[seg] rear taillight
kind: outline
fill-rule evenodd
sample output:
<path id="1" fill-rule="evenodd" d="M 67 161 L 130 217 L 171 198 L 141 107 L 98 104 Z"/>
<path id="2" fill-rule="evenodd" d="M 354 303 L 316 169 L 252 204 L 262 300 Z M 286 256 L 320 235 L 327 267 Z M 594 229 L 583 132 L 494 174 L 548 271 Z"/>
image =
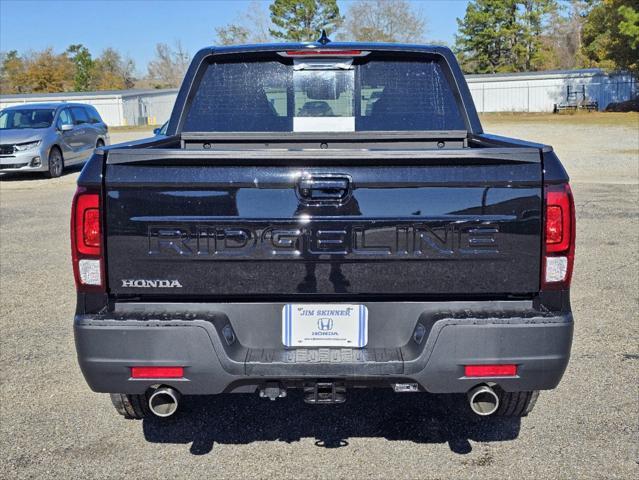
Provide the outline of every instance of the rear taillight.
<path id="1" fill-rule="evenodd" d="M 574 201 L 570 187 L 567 183 L 558 185 L 546 185 L 545 190 L 544 239 L 544 252 L 542 264 L 542 290 L 569 289 L 573 269 L 575 242 L 575 214 Z"/>
<path id="2" fill-rule="evenodd" d="M 71 235 L 73 267 L 77 291 L 103 292 L 105 290 L 100 201 L 99 194 L 79 186 L 73 200 L 71 219 Z"/>

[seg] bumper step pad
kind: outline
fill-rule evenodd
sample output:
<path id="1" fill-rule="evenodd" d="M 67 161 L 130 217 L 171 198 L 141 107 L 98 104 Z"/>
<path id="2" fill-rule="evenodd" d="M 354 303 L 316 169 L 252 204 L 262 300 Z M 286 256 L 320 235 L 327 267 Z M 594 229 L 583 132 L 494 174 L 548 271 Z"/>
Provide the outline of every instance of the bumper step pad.
<path id="1" fill-rule="evenodd" d="M 403 361 L 400 349 L 371 349 L 329 348 L 299 349 L 250 349 L 247 354 L 246 364 L 246 374 L 251 375 L 277 376 L 290 374 L 294 376 L 301 375 L 307 375 L 328 376 L 336 374 L 343 374 L 346 370 L 351 375 L 394 375 L 403 373 Z"/>

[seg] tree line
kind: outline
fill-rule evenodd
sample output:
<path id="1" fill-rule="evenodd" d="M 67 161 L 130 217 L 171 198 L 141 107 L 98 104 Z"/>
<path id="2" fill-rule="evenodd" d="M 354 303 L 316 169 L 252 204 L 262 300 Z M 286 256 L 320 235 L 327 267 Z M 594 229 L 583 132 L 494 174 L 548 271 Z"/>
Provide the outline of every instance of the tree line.
<path id="1" fill-rule="evenodd" d="M 80 44 L 68 46 L 66 51 L 57 54 L 51 47 L 40 51 L 19 54 L 15 50 L 1 53 L 1 64 L 0 77 L 1 93 L 61 92 L 70 91 L 105 90 L 130 88 L 134 83 L 134 65 L 131 60 L 123 58 L 120 53 L 110 47 L 106 49 L 94 60 L 86 47 Z"/>
<path id="2" fill-rule="evenodd" d="M 629 70 L 639 74 L 639 0 L 470 0 L 463 18 L 457 19 L 458 30 L 453 47 L 465 73 L 490 73 L 597 67 L 612 70 Z M 335 40 L 423 43 L 427 41 L 427 13 L 423 8 L 442 8 L 440 3 L 412 3 L 406 0 L 357 0 L 349 4 L 343 15 L 336 0 L 273 0 L 267 8 L 263 2 L 254 2 L 232 22 L 214 29 L 212 42 L 221 45 L 278 41 L 316 41 L 322 28 Z M 70 45 L 64 52 L 56 53 L 50 47 L 41 51 L 21 53 L 16 51 L 0 52 L 0 94 L 17 93 L 116 90 L 131 88 L 165 88 L 178 87 L 190 61 L 190 56 L 178 41 L 173 46 L 163 43 L 157 44 L 154 58 L 146 67 L 146 74 L 137 77 L 134 61 L 110 47 L 95 56 L 82 44 Z"/>
<path id="3" fill-rule="evenodd" d="M 475 73 L 515 72 L 592 67 L 598 67 L 610 70 L 628 70 L 639 74 L 639 0 L 474 0 L 469 3 L 464 18 L 458 20 L 458 33 L 456 37 L 455 50 L 465 71 Z"/>
<path id="4" fill-rule="evenodd" d="M 113 48 L 106 48 L 95 58 L 83 44 L 70 45 L 64 52 L 56 53 L 52 48 L 20 54 L 16 51 L 0 52 L 0 94 L 71 92 L 118 90 L 133 88 L 167 88 L 179 86 L 191 58 L 178 41 L 173 47 L 163 43 L 156 44 L 155 58 L 147 65 L 147 73 L 139 79 L 136 75 L 135 64 L 132 59 L 124 56 Z"/>
<path id="5" fill-rule="evenodd" d="M 457 18 L 458 30 L 453 47 L 465 73 L 496 73 L 598 67 L 610 70 L 628 70 L 639 74 L 639 0 L 470 0 L 463 18 Z M 256 43 L 281 40 L 310 41 L 317 39 L 319 29 L 324 28 L 338 40 L 420 43 L 426 38 L 426 12 L 416 9 L 413 4 L 404 0 L 360 0 L 350 3 L 345 15 L 341 15 L 336 0 L 274 0 L 266 11 L 261 3 L 255 2 L 233 22 L 216 29 L 217 43 L 223 45 L 243 43 Z M 422 3 L 423 8 L 441 8 L 441 4 Z"/>

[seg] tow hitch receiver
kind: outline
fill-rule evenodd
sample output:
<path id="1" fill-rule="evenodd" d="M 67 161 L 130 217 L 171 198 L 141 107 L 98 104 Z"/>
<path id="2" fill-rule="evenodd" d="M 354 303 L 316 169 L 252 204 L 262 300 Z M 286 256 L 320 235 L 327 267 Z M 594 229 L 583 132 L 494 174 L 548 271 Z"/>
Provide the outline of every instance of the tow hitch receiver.
<path id="1" fill-rule="evenodd" d="M 344 383 L 336 382 L 318 382 L 314 383 L 308 383 L 304 385 L 304 402 L 310 404 L 337 404 L 344 403 L 346 399 L 345 395 L 346 391 Z"/>
<path id="2" fill-rule="evenodd" d="M 287 394 L 286 389 L 281 387 L 279 383 L 275 382 L 269 382 L 259 389 L 259 396 L 262 398 L 267 398 L 272 401 L 274 401 L 278 398 L 284 398 Z"/>

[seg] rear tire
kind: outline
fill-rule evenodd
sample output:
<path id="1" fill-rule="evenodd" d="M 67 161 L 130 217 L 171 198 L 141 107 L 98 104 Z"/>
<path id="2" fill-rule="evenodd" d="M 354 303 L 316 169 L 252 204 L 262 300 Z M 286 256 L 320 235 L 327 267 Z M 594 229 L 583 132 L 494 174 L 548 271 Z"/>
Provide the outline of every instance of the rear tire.
<path id="1" fill-rule="evenodd" d="M 498 408 L 494 415 L 496 416 L 511 417 L 525 417 L 532 411 L 539 395 L 539 390 L 524 392 L 506 392 L 500 389 L 498 392 L 499 400 L 500 400 Z"/>
<path id="2" fill-rule="evenodd" d="M 113 404 L 118 413 L 128 419 L 144 419 L 149 413 L 146 395 L 128 394 L 115 394 L 111 393 L 110 397 Z"/>
<path id="3" fill-rule="evenodd" d="M 62 153 L 59 148 L 54 146 L 50 150 L 48 158 L 48 170 L 45 175 L 49 178 L 56 178 L 61 176 L 64 170 L 64 161 Z"/>

